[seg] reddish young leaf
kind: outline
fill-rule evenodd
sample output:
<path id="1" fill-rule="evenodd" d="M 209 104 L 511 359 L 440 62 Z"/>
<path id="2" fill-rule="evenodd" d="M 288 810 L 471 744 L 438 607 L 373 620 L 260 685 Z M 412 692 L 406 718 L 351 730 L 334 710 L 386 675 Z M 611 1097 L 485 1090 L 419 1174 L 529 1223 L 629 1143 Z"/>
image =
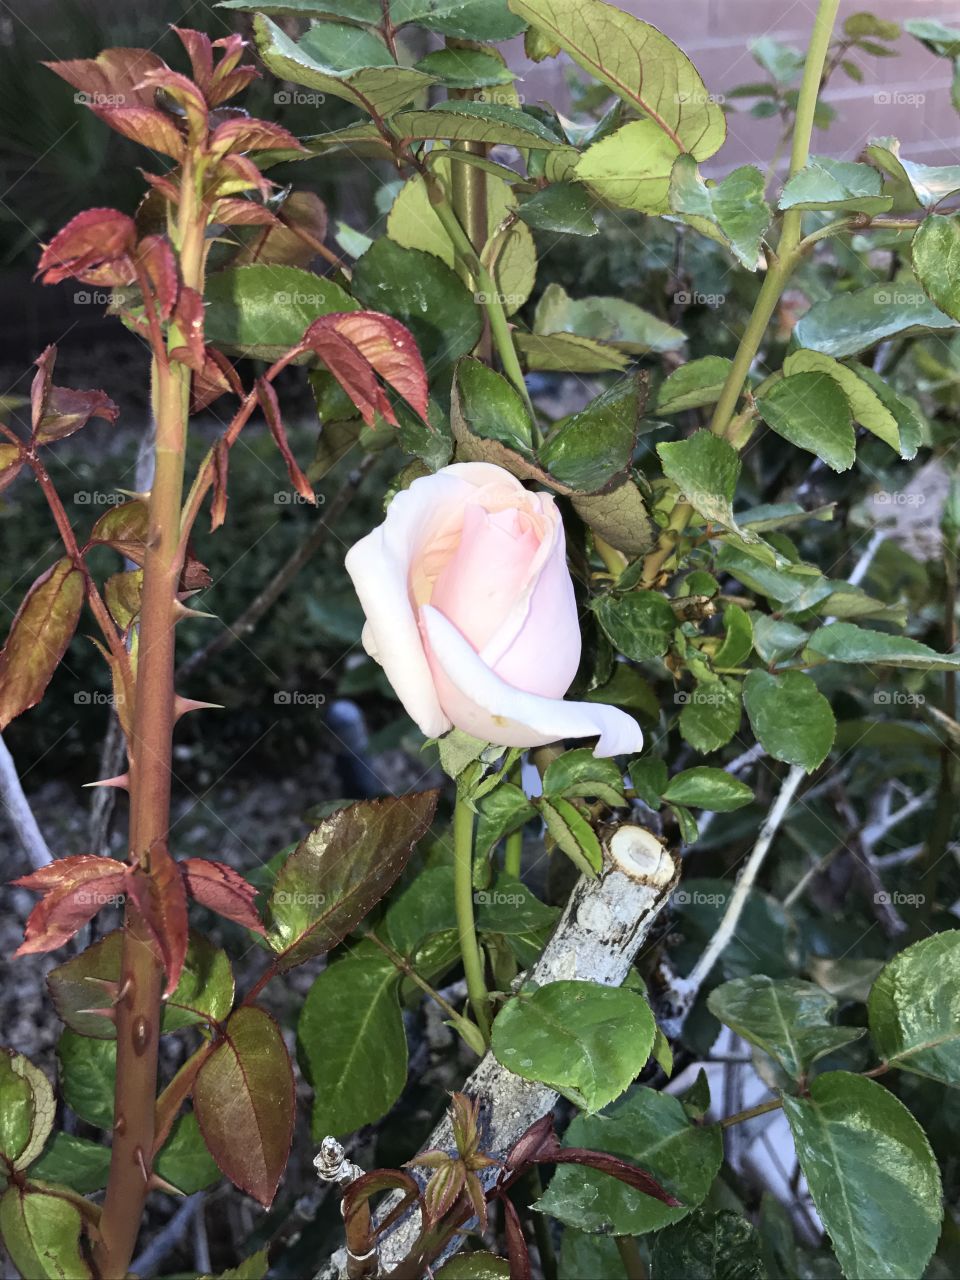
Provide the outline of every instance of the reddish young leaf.
<path id="1" fill-rule="evenodd" d="M 213 493 L 211 505 L 211 532 L 222 526 L 225 520 L 228 498 L 227 480 L 229 456 L 229 447 L 227 441 L 221 437 L 213 448 Z"/>
<path id="2" fill-rule="evenodd" d="M 30 874 L 16 879 L 12 883 L 44 895 L 31 912 L 26 923 L 24 941 L 14 955 L 48 952 L 64 944 L 105 905 L 116 903 L 125 894 L 126 865 L 111 858 L 82 855 L 58 859 Z"/>
<path id="3" fill-rule="evenodd" d="M 43 64 L 83 94 L 82 100 L 92 108 L 115 106 L 134 106 L 153 107 L 154 91 L 142 84 L 147 72 L 164 67 L 165 63 L 158 55 L 146 49 L 117 47 L 104 50 L 96 58 L 49 62 Z"/>
<path id="4" fill-rule="evenodd" d="M 44 444 L 65 438 L 81 428 L 93 415 L 115 424 L 119 414 L 118 406 L 103 392 L 98 390 L 74 390 L 52 385 L 52 375 L 57 352 L 55 346 L 48 346 L 35 363 L 38 368 L 31 387 L 32 426 L 35 442 Z"/>
<path id="5" fill-rule="evenodd" d="M 242 153 L 275 150 L 305 151 L 303 147 L 293 134 L 281 126 L 255 118 L 241 117 L 228 120 L 218 126 L 212 134 L 209 143 L 212 152 L 216 157 L 237 152 Z"/>
<path id="6" fill-rule="evenodd" d="M 202 369 L 194 372 L 191 385 L 191 414 L 197 413 L 224 394 L 232 392 L 240 398 L 244 395 L 243 387 L 233 365 L 225 355 L 214 348 L 207 346 L 204 350 L 204 359 Z"/>
<path id="7" fill-rule="evenodd" d="M 0 733 L 16 717 L 39 702 L 76 629 L 84 597 L 84 578 L 72 560 L 66 557 L 59 560 L 33 583 L 15 616 L 5 645 L 0 653 Z"/>
<path id="8" fill-rule="evenodd" d="M 128 875 L 128 889 L 143 917 L 165 969 L 167 979 L 164 994 L 170 996 L 179 982 L 188 943 L 188 927 L 185 889 L 177 862 L 172 858 L 164 844 L 158 842 L 150 850 L 148 872 L 139 866 L 131 868 Z"/>
<path id="9" fill-rule="evenodd" d="M 171 100 L 182 112 L 186 119 L 189 137 L 200 140 L 206 134 L 208 119 L 208 109 L 204 97 L 192 80 L 163 64 L 159 67 L 152 68 L 144 74 L 142 83 L 159 90 Z"/>
<path id="10" fill-rule="evenodd" d="M 94 108 L 94 113 L 106 124 L 122 135 L 150 149 L 180 160 L 184 157 L 186 148 L 185 139 L 173 117 L 158 109 L 138 106 Z"/>
<path id="11" fill-rule="evenodd" d="M 220 60 L 215 68 L 210 85 L 205 90 L 208 102 L 213 106 L 225 101 L 243 90 L 254 79 L 259 77 L 259 72 L 256 67 L 250 64 L 240 65 L 240 61 L 247 44 L 239 34 L 233 34 L 218 39 L 213 42 L 214 49 L 222 50 Z"/>
<path id="12" fill-rule="evenodd" d="M 178 297 L 179 283 L 176 257 L 166 235 L 149 235 L 140 241 L 137 250 L 137 259 L 149 282 L 154 298 L 159 319 L 164 322 L 172 313 Z"/>
<path id="13" fill-rule="evenodd" d="M 277 216 L 264 206 L 252 200 L 241 197 L 228 197 L 215 201 L 211 211 L 211 221 L 232 226 L 255 225 L 272 227 L 278 223 Z"/>
<path id="14" fill-rule="evenodd" d="M 218 166 L 217 181 L 213 195 L 226 196 L 256 190 L 264 199 L 268 198 L 275 185 L 264 176 L 253 161 L 247 156 L 235 152 L 223 157 Z"/>
<path id="15" fill-rule="evenodd" d="M 140 169 L 140 174 L 148 184 L 166 200 L 174 205 L 178 205 L 180 196 L 179 185 L 167 175 L 158 175 Z"/>
<path id="16" fill-rule="evenodd" d="M 506 1194 L 500 1197 L 504 1217 L 504 1231 L 510 1267 L 510 1280 L 531 1280 L 531 1273 L 529 1253 L 518 1214 L 513 1203 Z"/>
<path id="17" fill-rule="evenodd" d="M 327 315 L 313 322 L 305 333 L 300 349 L 313 351 L 325 364 L 353 401 L 367 424 L 372 426 L 377 413 L 396 426 L 393 410 L 375 375 L 379 375 L 423 417 L 427 415 L 428 397 L 426 372 L 415 341 L 409 330 L 393 318 L 370 310 Z"/>
<path id="18" fill-rule="evenodd" d="M 194 1087 L 194 1109 L 207 1147 L 226 1176 L 265 1207 L 270 1207 L 287 1160 L 293 1131 L 295 1095 L 292 1065 L 279 1029 L 271 1016 L 259 1007 L 241 1007 L 229 1018 L 224 1029 L 224 1038 L 199 1069 Z"/>
<path id="19" fill-rule="evenodd" d="M 261 378 L 256 383 L 258 400 L 266 418 L 271 432 L 286 465 L 291 482 L 299 495 L 316 506 L 316 497 L 314 491 L 307 478 L 298 465 L 290 447 L 282 420 L 279 402 L 272 384 Z"/>
<path id="20" fill-rule="evenodd" d="M 188 893 L 198 902 L 225 917 L 253 931 L 265 936 L 265 930 L 254 906 L 257 891 L 245 878 L 228 866 L 217 861 L 197 858 L 186 858 L 179 863 Z"/>
<path id="21" fill-rule="evenodd" d="M 277 210 L 272 226 L 244 248 L 234 261 L 238 264 L 250 262 L 280 264 L 306 267 L 315 259 L 326 238 L 328 226 L 327 210 L 323 201 L 313 192 L 298 191 L 290 194 Z"/>
<path id="22" fill-rule="evenodd" d="M 132 218 L 116 210 L 104 208 L 93 208 L 78 214 L 45 246 L 38 265 L 38 274 L 43 273 L 43 284 L 53 284 L 71 276 L 86 282 L 100 268 L 113 268 L 126 278 L 114 283 L 131 283 L 132 277 L 131 257 L 137 238 L 136 226 Z"/>
<path id="23" fill-rule="evenodd" d="M 192 543 L 188 540 L 184 562 L 178 585 L 178 592 L 187 593 L 205 589 L 211 585 L 212 579 L 209 570 L 196 556 Z"/>
<path id="24" fill-rule="evenodd" d="M 171 28 L 181 41 L 190 60 L 192 77 L 202 91 L 206 95 L 213 72 L 213 46 L 209 36 L 205 33 L 191 28 L 182 28 L 175 25 Z"/>
<path id="25" fill-rule="evenodd" d="M 362 1175 L 349 1184 L 344 1191 L 342 1202 L 344 1222 L 349 1230 L 358 1214 L 373 1196 L 386 1191 L 398 1190 L 404 1192 L 401 1200 L 387 1216 L 376 1222 L 374 1229 L 374 1238 L 383 1234 L 415 1203 L 423 1204 L 419 1185 L 412 1175 L 397 1169 L 378 1169 Z"/>
<path id="26" fill-rule="evenodd" d="M 202 297 L 197 291 L 184 286 L 180 291 L 172 318 L 185 342 L 171 351 L 171 356 L 196 372 L 203 371 L 205 355 L 203 336 L 204 332 L 204 306 Z"/>
<path id="27" fill-rule="evenodd" d="M 93 527 L 88 545 L 97 544 L 108 545 L 136 564 L 142 566 L 145 558 L 148 529 L 148 507 L 140 498 L 116 505 L 98 518 Z"/>

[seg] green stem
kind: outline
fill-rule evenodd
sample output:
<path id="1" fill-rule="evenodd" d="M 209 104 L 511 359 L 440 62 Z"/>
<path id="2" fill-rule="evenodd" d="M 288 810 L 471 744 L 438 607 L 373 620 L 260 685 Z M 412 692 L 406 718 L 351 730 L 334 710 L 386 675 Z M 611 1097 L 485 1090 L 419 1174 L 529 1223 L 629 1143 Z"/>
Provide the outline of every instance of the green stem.
<path id="1" fill-rule="evenodd" d="M 521 866 L 523 842 L 523 829 L 510 833 L 506 840 L 504 858 L 504 870 L 506 875 L 515 879 L 519 879 L 521 875 Z"/>
<path id="2" fill-rule="evenodd" d="M 719 1123 L 721 1128 L 726 1128 L 778 1109 L 782 1107 L 782 1099 L 777 1097 L 759 1105 L 723 1118 Z"/>
<path id="3" fill-rule="evenodd" d="M 476 934 L 474 915 L 473 856 L 473 812 L 463 797 L 458 793 L 455 807 L 453 824 L 455 871 L 454 895 L 460 947 L 469 997 L 474 1016 L 486 1043 L 490 1040 L 489 999 L 485 983 L 483 958 Z"/>

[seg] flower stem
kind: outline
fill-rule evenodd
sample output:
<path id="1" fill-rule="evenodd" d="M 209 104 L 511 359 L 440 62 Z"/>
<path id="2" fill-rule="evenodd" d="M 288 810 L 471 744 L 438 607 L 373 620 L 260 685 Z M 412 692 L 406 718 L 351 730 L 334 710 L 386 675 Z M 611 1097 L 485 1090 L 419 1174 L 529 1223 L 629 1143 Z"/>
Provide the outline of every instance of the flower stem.
<path id="1" fill-rule="evenodd" d="M 453 822 L 455 872 L 454 895 L 460 947 L 470 1003 L 476 1020 L 485 1042 L 489 1044 L 490 1034 L 489 999 L 485 983 L 483 956 L 476 936 L 473 893 L 473 812 L 462 795 L 458 791 Z"/>

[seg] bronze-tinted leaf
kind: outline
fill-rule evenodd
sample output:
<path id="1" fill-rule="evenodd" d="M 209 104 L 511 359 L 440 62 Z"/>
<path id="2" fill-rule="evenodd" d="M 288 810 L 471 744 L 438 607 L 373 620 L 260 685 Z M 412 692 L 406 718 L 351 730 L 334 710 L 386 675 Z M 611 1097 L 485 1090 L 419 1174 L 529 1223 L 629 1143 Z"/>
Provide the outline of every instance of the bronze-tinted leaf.
<path id="1" fill-rule="evenodd" d="M 295 1105 L 294 1081 L 291 1063 L 280 1030 L 269 1014 L 257 1007 L 242 1007 L 230 1017 L 225 1026 L 224 1038 L 199 1069 L 194 1089 L 194 1108 L 205 1142 L 221 1169 L 238 1187 L 269 1208 L 286 1163 L 292 1137 Z"/>
<path id="2" fill-rule="evenodd" d="M 55 346 L 48 346 L 36 362 L 38 369 L 31 386 L 31 417 L 33 434 L 37 443 L 45 444 L 68 436 L 80 429 L 93 415 L 115 424 L 119 414 L 118 406 L 103 392 L 98 390 L 74 390 L 52 385 L 52 376 L 57 350 Z"/>
<path id="3" fill-rule="evenodd" d="M 61 946 L 104 906 L 118 903 L 126 889 L 126 865 L 111 858 L 81 855 L 57 859 L 38 870 L 11 882 L 42 894 L 41 900 L 33 909 L 26 923 L 24 941 L 15 954 L 43 953 Z"/>
<path id="4" fill-rule="evenodd" d="M 137 259 L 149 282 L 159 319 L 166 320 L 172 312 L 178 296 L 179 281 L 176 258 L 168 239 L 162 235 L 148 235 L 141 240 L 137 249 Z"/>
<path id="5" fill-rule="evenodd" d="M 172 318 L 182 338 L 182 344 L 171 351 L 171 356 L 197 372 L 203 371 L 205 360 L 204 333 L 204 309 L 203 298 L 197 291 L 184 286 L 180 291 Z"/>
<path id="6" fill-rule="evenodd" d="M 144 76 L 149 71 L 166 65 L 159 56 L 147 49 L 115 47 L 104 50 L 94 59 L 83 59 L 49 62 L 43 64 L 79 91 L 85 104 L 95 108 L 108 102 L 153 107 L 154 90 L 143 85 Z"/>
<path id="7" fill-rule="evenodd" d="M 257 382 L 257 396 L 273 437 L 284 461 L 292 484 L 299 495 L 316 506 L 316 496 L 306 476 L 299 466 L 291 450 L 283 423 L 278 399 L 273 385 L 261 377 Z"/>
<path id="8" fill-rule="evenodd" d="M 103 592 L 105 602 L 112 617 L 122 632 L 126 632 L 140 612 L 143 580 L 143 569 L 136 569 L 113 574 L 105 582 Z"/>
<path id="9" fill-rule="evenodd" d="M 289 131 L 274 123 L 243 116 L 229 119 L 216 128 L 210 138 L 210 148 L 213 154 L 218 156 L 233 152 L 252 152 L 274 150 L 304 151 L 302 145 Z"/>
<path id="10" fill-rule="evenodd" d="M 21 713 L 39 702 L 76 629 L 84 597 L 84 577 L 71 560 L 65 557 L 57 562 L 34 582 L 15 616 L 5 645 L 0 653 L 0 732 Z"/>
<path id="11" fill-rule="evenodd" d="M 0 493 L 15 479 L 23 465 L 23 455 L 20 447 L 12 443 L 0 442 Z"/>
<path id="12" fill-rule="evenodd" d="M 213 481 L 210 520 L 211 532 L 223 525 L 226 515 L 228 499 L 227 481 L 229 460 L 229 445 L 225 438 L 221 437 L 214 446 L 212 454 Z"/>
<path id="13" fill-rule="evenodd" d="M 184 138 L 171 115 L 157 109 L 138 106 L 93 108 L 95 114 L 106 124 L 122 135 L 152 150 L 160 152 L 178 160 L 182 159 L 185 149 Z"/>
<path id="14" fill-rule="evenodd" d="M 276 879 L 270 901 L 271 933 L 268 940 L 278 955 L 278 965 L 282 972 L 335 946 L 389 890 L 405 866 L 415 846 L 430 826 L 440 792 L 432 790 L 414 794 L 363 801 L 337 811 L 301 841 L 282 867 Z"/>
<path id="15" fill-rule="evenodd" d="M 417 344 L 409 330 L 397 320 L 374 311 L 353 311 L 322 316 L 311 324 L 304 335 L 302 349 L 311 351 L 319 357 L 351 398 L 367 424 L 372 426 L 378 414 L 393 425 L 397 424 L 391 405 L 377 379 L 376 374 L 402 396 L 425 419 L 427 415 L 428 403 L 427 376 Z"/>
<path id="16" fill-rule="evenodd" d="M 244 247 L 233 261 L 234 266 L 246 263 L 274 263 L 284 265 L 306 267 L 315 259 L 326 238 L 328 225 L 327 208 L 316 192 L 294 190 L 270 218 L 271 223 L 260 236 Z M 229 204 L 245 203 L 248 208 L 269 213 L 264 207 L 248 201 L 230 201 Z"/>
<path id="17" fill-rule="evenodd" d="M 64 1024 L 81 1035 L 97 1039 L 116 1039 L 116 1024 L 111 1016 L 113 999 L 119 987 L 123 930 L 115 929 L 82 952 L 51 970 L 46 981 L 56 1013 Z"/>
<path id="18" fill-rule="evenodd" d="M 250 882 L 230 867 L 218 861 L 196 858 L 188 858 L 180 861 L 179 865 L 189 894 L 198 902 L 225 917 L 264 936 L 265 930 L 254 905 L 257 890 Z"/>
<path id="19" fill-rule="evenodd" d="M 244 393 L 242 385 L 232 365 L 226 356 L 208 345 L 204 350 L 204 358 L 202 368 L 193 374 L 191 389 L 190 414 L 195 414 L 212 403 L 222 395 L 231 391 L 242 399 Z"/>
<path id="20" fill-rule="evenodd" d="M 153 940 L 157 953 L 162 960 L 166 974 L 165 994 L 170 996 L 179 981 L 188 942 L 188 930 L 185 887 L 178 866 L 163 843 L 157 843 L 149 851 L 149 871 L 139 866 L 132 869 L 128 878 L 129 891 L 142 915 Z"/>
<path id="21" fill-rule="evenodd" d="M 115 283 L 130 283 L 133 277 L 132 256 L 137 237 L 136 227 L 132 218 L 116 210 L 107 208 L 92 208 L 77 215 L 44 247 L 38 266 L 38 273 L 42 273 L 44 284 L 53 284 L 71 276 L 84 281 L 93 276 L 97 283 L 102 281 L 103 275 L 92 276 L 104 268 L 116 268 L 120 277 Z"/>
<path id="22" fill-rule="evenodd" d="M 142 565 L 145 559 L 148 523 L 148 509 L 146 503 L 138 499 L 115 505 L 96 520 L 91 532 L 90 543 L 108 545 L 135 564 Z"/>

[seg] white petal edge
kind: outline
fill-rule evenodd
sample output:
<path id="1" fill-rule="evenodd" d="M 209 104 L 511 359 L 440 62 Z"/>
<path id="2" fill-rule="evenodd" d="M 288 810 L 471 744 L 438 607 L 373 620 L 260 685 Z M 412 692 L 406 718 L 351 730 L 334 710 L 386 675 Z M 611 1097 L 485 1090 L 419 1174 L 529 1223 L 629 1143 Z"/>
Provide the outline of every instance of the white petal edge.
<path id="1" fill-rule="evenodd" d="M 501 680 L 485 663 L 453 624 L 441 612 L 425 604 L 421 611 L 434 659 L 455 688 L 484 712 L 489 722 L 489 732 L 483 735 L 470 731 L 496 744 L 531 747 L 563 739 L 600 736 L 594 752 L 595 757 L 635 754 L 642 748 L 643 734 L 636 721 L 620 709 L 606 705 L 546 698 L 519 690 Z"/>

